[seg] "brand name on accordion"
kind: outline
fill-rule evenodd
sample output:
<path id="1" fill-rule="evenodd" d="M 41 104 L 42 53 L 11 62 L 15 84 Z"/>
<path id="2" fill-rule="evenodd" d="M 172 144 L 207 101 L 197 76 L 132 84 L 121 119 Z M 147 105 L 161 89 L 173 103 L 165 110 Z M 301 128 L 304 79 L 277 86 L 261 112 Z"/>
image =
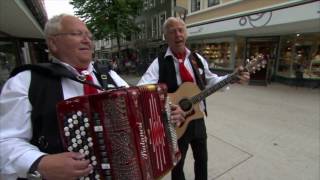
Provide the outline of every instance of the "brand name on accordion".
<path id="1" fill-rule="evenodd" d="M 141 150 L 141 154 L 143 158 L 147 159 L 148 157 L 146 146 L 147 146 L 147 141 L 144 131 L 142 124 L 143 123 L 138 123 L 139 133 L 141 141 L 140 140 Z"/>

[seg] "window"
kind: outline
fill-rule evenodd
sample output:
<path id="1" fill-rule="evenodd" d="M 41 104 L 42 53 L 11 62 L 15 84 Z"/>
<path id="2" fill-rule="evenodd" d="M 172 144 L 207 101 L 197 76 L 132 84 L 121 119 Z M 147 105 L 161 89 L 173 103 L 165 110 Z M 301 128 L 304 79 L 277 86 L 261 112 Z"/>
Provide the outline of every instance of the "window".
<path id="1" fill-rule="evenodd" d="M 138 39 L 146 39 L 146 35 L 145 22 L 143 22 L 138 25 L 138 26 L 140 29 L 141 30 L 138 35 Z"/>
<path id="2" fill-rule="evenodd" d="M 162 28 L 162 27 L 166 19 L 166 12 L 164 12 L 160 14 L 159 17 L 159 32 L 162 32 L 158 34 L 162 35 L 161 34 L 163 33 Z"/>
<path id="3" fill-rule="evenodd" d="M 155 15 L 152 19 L 152 37 L 155 38 L 157 37 L 158 33 L 158 17 L 156 16 Z"/>
<path id="4" fill-rule="evenodd" d="M 220 0 L 208 0 L 208 7 L 214 6 L 220 4 Z"/>
<path id="5" fill-rule="evenodd" d="M 191 12 L 194 12 L 200 10 L 200 0 L 191 0 Z"/>

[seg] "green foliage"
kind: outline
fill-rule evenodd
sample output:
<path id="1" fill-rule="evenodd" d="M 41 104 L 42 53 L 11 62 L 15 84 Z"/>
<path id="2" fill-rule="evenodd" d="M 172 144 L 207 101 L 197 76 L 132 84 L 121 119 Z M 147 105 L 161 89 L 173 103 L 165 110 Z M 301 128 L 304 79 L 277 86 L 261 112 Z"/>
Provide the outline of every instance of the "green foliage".
<path id="1" fill-rule="evenodd" d="M 120 40 L 118 39 L 130 37 L 131 33 L 134 33 L 141 31 L 137 26 L 134 21 L 135 18 L 138 14 L 143 4 L 143 0 L 71 0 L 70 3 L 74 6 L 75 14 L 86 22 L 87 25 L 94 35 L 96 39 L 106 39 L 110 38 Z"/>

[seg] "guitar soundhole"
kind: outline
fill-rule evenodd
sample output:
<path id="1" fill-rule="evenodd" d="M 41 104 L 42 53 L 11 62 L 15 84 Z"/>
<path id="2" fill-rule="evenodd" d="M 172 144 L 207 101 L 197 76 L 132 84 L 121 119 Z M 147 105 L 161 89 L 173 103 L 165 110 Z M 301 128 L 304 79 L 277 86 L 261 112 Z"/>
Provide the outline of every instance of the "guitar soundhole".
<path id="1" fill-rule="evenodd" d="M 179 103 L 179 105 L 183 111 L 187 111 L 191 110 L 192 106 L 192 104 L 190 100 L 188 99 L 181 99 Z"/>

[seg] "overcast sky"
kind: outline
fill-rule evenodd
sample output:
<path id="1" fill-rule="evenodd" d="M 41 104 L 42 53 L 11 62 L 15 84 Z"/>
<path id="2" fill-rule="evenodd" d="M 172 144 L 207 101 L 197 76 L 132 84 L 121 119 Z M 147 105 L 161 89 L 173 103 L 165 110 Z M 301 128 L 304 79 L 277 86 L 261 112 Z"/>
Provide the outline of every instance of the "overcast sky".
<path id="1" fill-rule="evenodd" d="M 48 18 L 50 18 L 55 15 L 63 13 L 69 14 L 73 15 L 74 14 L 73 9 L 73 7 L 70 3 L 69 5 L 69 0 L 45 0 L 45 7 L 47 12 Z"/>

